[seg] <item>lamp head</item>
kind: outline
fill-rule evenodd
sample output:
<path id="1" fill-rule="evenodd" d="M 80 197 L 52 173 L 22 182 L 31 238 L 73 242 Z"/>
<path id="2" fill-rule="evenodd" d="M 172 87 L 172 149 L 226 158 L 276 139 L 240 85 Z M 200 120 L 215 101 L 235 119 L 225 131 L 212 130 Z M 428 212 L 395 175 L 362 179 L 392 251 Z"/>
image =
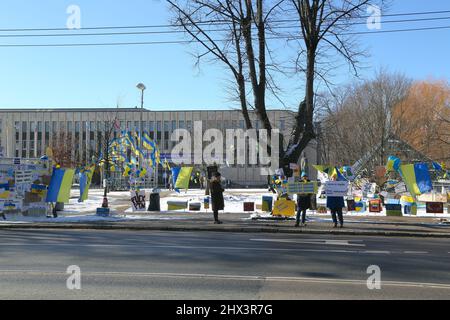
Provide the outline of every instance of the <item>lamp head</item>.
<path id="1" fill-rule="evenodd" d="M 146 86 L 142 83 L 140 83 L 136 85 L 137 88 L 142 91 L 146 90 Z"/>

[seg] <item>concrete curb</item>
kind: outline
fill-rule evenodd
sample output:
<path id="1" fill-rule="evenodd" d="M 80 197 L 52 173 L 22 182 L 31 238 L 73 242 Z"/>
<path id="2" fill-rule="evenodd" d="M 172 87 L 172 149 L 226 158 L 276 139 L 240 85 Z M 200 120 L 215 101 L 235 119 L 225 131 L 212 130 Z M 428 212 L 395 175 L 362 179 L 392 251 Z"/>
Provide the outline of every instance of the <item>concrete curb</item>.
<path id="1" fill-rule="evenodd" d="M 0 230 L 29 229 L 78 230 L 114 230 L 137 231 L 169 231 L 190 232 L 194 231 L 203 232 L 221 232 L 244 233 L 263 233 L 296 234 L 338 235 L 357 236 L 373 236 L 396 237 L 410 237 L 433 238 L 450 238 L 450 233 L 398 231 L 379 231 L 342 229 L 334 230 L 333 229 L 325 230 L 291 229 L 283 229 L 271 227 L 235 227 L 235 226 L 227 228 L 226 225 L 202 227 L 178 226 L 144 226 L 122 225 L 100 224 L 12 224 L 8 225 L 0 225 Z"/>

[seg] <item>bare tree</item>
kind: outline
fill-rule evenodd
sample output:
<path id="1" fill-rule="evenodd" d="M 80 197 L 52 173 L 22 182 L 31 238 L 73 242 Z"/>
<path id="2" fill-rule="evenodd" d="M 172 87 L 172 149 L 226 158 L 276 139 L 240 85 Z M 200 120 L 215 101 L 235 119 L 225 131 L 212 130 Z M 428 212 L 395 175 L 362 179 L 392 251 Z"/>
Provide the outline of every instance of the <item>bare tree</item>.
<path id="1" fill-rule="evenodd" d="M 298 51 L 304 55 L 305 62 L 298 68 L 305 72 L 305 98 L 299 105 L 295 123 L 284 158 L 289 162 L 295 162 L 306 147 L 316 136 L 314 125 L 314 114 L 316 90 L 316 79 L 318 78 L 329 86 L 328 75 L 331 69 L 337 66 L 336 59 L 329 60 L 330 55 L 337 56 L 344 59 L 351 67 L 354 73 L 358 75 L 359 60 L 364 54 L 359 48 L 356 39 L 347 33 L 352 27 L 354 19 L 362 18 L 368 6 L 378 3 L 382 6 L 384 1 L 358 0 L 290 0 L 298 15 L 300 32 L 299 41 L 301 50 Z M 297 59 L 298 62 L 304 59 Z"/>
<path id="2" fill-rule="evenodd" d="M 100 127 L 97 127 L 97 148 L 93 149 L 89 152 L 92 156 L 92 162 L 96 164 L 100 164 L 103 174 L 104 180 L 105 178 L 108 182 L 111 177 L 112 170 L 110 169 L 113 167 L 120 167 L 121 163 L 114 156 L 112 147 L 118 137 L 120 126 L 120 121 L 119 123 L 117 112 L 115 114 L 109 115 L 105 121 L 100 123 Z M 104 188 L 104 199 L 107 199 L 108 188 L 106 185 Z M 104 201 L 104 206 L 107 207 L 107 202 Z"/>
<path id="3" fill-rule="evenodd" d="M 76 152 L 74 152 L 72 134 L 64 131 L 57 133 L 53 133 L 52 138 L 52 157 L 56 164 L 64 168 L 73 168 L 81 166 L 83 164 L 77 160 L 80 158 L 76 156 Z"/>
<path id="4" fill-rule="evenodd" d="M 315 81 L 317 77 L 329 84 L 327 77 L 329 69 L 337 66 L 328 65 L 328 69 L 317 66 L 321 59 L 326 60 L 329 55 L 329 50 L 334 50 L 349 63 L 355 73 L 357 73 L 359 58 L 362 54 L 352 37 L 344 34 L 352 27 L 352 19 L 363 17 L 367 5 L 375 2 L 370 0 L 282 0 L 276 1 L 250 0 L 167 0 L 176 15 L 176 25 L 185 30 L 195 44 L 200 45 L 204 52 L 197 54 L 197 61 L 206 56 L 212 57 L 227 67 L 232 73 L 237 85 L 242 111 L 248 128 L 252 128 L 249 111 L 252 107 L 265 128 L 270 131 L 273 126 L 268 116 L 266 102 L 268 92 L 277 97 L 279 86 L 274 79 L 273 72 L 282 72 L 283 66 L 277 64 L 273 56 L 274 49 L 269 41 L 268 33 L 275 39 L 296 40 L 299 45 L 298 52 L 294 52 L 297 66 L 304 65 L 295 70 L 304 72 L 305 94 L 295 113 L 295 120 L 288 144 L 280 153 L 281 163 L 286 164 L 298 161 L 303 151 L 316 136 L 314 125 L 314 111 L 316 90 Z M 280 32 L 277 26 L 277 17 L 293 11 L 297 14 L 298 33 Z M 246 96 L 249 91 L 253 96 L 253 107 Z M 221 34 L 216 33 L 220 25 Z M 251 90 L 246 89 L 249 82 Z"/>
<path id="5" fill-rule="evenodd" d="M 399 126 L 395 111 L 408 94 L 411 84 L 411 80 L 401 74 L 392 74 L 383 70 L 377 73 L 374 79 L 344 87 L 318 100 L 318 104 L 323 108 L 325 106 L 326 111 L 322 116 L 323 142 L 327 151 L 326 158 L 330 164 L 345 165 L 351 165 L 370 153 L 371 164 L 380 166 L 385 164 L 389 152 L 388 145 L 389 139 L 407 128 Z"/>
<path id="6" fill-rule="evenodd" d="M 239 6 L 235 6 L 235 1 L 230 0 L 222 1 L 202 0 L 186 1 L 167 0 L 176 16 L 175 23 L 187 33 L 195 43 L 199 44 L 201 51 L 196 54 L 196 64 L 199 65 L 202 58 L 206 56 L 212 57 L 214 61 L 218 61 L 224 65 L 232 74 L 236 84 L 238 97 L 247 128 L 252 128 L 252 123 L 249 116 L 246 86 L 245 67 L 245 62 L 246 58 L 243 37 L 244 30 L 243 25 L 245 17 L 241 1 L 239 1 Z M 219 39 L 216 39 L 215 34 L 210 28 L 217 26 L 223 28 L 224 35 Z"/>

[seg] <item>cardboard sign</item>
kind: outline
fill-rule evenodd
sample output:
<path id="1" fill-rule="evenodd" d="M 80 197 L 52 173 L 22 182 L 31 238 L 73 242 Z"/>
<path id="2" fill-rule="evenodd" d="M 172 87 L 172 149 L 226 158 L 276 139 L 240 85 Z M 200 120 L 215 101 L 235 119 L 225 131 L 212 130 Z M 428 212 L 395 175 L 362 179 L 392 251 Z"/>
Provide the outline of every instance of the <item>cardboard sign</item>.
<path id="1" fill-rule="evenodd" d="M 180 210 L 184 210 L 188 208 L 188 202 L 186 201 L 167 201 L 168 209 L 170 211 Z"/>
<path id="2" fill-rule="evenodd" d="M 255 211 L 255 203 L 253 202 L 244 202 L 243 204 L 243 208 L 244 212 L 250 212 Z"/>
<path id="3" fill-rule="evenodd" d="M 145 191 L 131 191 L 131 199 L 133 212 L 137 212 L 146 211 L 146 206 Z"/>
<path id="4" fill-rule="evenodd" d="M 290 217 L 295 216 L 295 203 L 294 201 L 282 199 L 275 202 L 275 203 L 272 215 L 277 216 L 286 217 Z"/>
<path id="5" fill-rule="evenodd" d="M 401 204 L 386 204 L 386 216 L 390 217 L 391 216 L 395 217 L 399 217 L 403 216 L 402 212 L 402 208 Z"/>
<path id="6" fill-rule="evenodd" d="M 407 191 L 407 188 L 405 183 L 400 183 L 396 186 L 395 187 L 395 193 L 399 194 L 404 193 L 408 192 Z"/>
<path id="7" fill-rule="evenodd" d="M 22 210 L 22 200 L 20 199 L 11 199 L 3 202 L 3 209 L 4 211 L 13 210 Z"/>
<path id="8" fill-rule="evenodd" d="M 264 212 L 272 212 L 273 202 L 273 197 L 271 196 L 264 196 L 262 197 L 262 201 L 261 210 Z"/>
<path id="9" fill-rule="evenodd" d="M 325 186 L 325 194 L 328 198 L 328 196 L 335 197 L 340 197 L 347 196 L 348 192 L 349 185 L 348 181 L 328 181 Z"/>
<path id="10" fill-rule="evenodd" d="M 417 197 L 418 201 L 423 202 L 435 202 L 446 203 L 447 201 L 447 196 L 446 194 L 434 193 L 430 193 L 428 194 L 424 194 Z"/>
<path id="11" fill-rule="evenodd" d="M 444 212 L 444 204 L 441 202 L 427 202 L 426 205 L 426 213 L 439 214 L 443 214 Z"/>
<path id="12" fill-rule="evenodd" d="M 378 213 L 382 212 L 382 204 L 380 199 L 376 199 L 374 200 L 370 200 L 369 203 L 369 212 L 374 213 Z"/>
<path id="13" fill-rule="evenodd" d="M 205 197 L 204 200 L 204 208 L 205 210 L 209 209 L 210 205 L 210 199 L 209 197 Z"/>
<path id="14" fill-rule="evenodd" d="M 349 212 L 354 211 L 356 211 L 356 204 L 355 200 L 347 200 L 347 208 Z"/>
<path id="15" fill-rule="evenodd" d="M 33 171 L 29 170 L 16 170 L 15 173 L 15 183 L 18 184 L 32 184 L 33 180 Z"/>
<path id="16" fill-rule="evenodd" d="M 286 187 L 288 195 L 289 194 L 317 194 L 318 192 L 318 187 L 317 182 L 309 182 L 305 183 L 301 182 L 296 182 L 292 183 L 288 183 Z"/>

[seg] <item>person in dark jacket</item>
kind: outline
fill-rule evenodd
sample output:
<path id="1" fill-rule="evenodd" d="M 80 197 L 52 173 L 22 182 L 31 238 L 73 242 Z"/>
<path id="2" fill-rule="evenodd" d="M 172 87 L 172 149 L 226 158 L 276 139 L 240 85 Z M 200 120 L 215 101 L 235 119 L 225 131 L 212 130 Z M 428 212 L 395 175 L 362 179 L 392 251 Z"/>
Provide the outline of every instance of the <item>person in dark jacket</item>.
<path id="1" fill-rule="evenodd" d="M 339 221 L 340 226 L 342 229 L 344 224 L 343 215 L 343 208 L 345 207 L 344 198 L 342 197 L 327 197 L 327 206 L 331 211 L 331 213 L 334 225 L 334 229 L 338 227 L 338 219 Z"/>
<path id="2" fill-rule="evenodd" d="M 221 184 L 221 175 L 218 171 L 214 175 L 210 185 L 211 196 L 212 208 L 214 214 L 214 218 L 215 224 L 222 224 L 222 223 L 218 218 L 218 211 L 220 210 L 224 210 L 224 201 L 223 194 L 224 190 Z"/>
<path id="3" fill-rule="evenodd" d="M 307 210 L 311 208 L 311 195 L 298 194 L 297 197 L 297 214 L 295 227 L 299 227 L 300 225 L 300 215 L 301 217 L 301 222 L 302 226 L 306 226 L 306 214 Z M 310 182 L 307 175 L 305 173 L 302 177 L 303 182 L 305 183 Z"/>

